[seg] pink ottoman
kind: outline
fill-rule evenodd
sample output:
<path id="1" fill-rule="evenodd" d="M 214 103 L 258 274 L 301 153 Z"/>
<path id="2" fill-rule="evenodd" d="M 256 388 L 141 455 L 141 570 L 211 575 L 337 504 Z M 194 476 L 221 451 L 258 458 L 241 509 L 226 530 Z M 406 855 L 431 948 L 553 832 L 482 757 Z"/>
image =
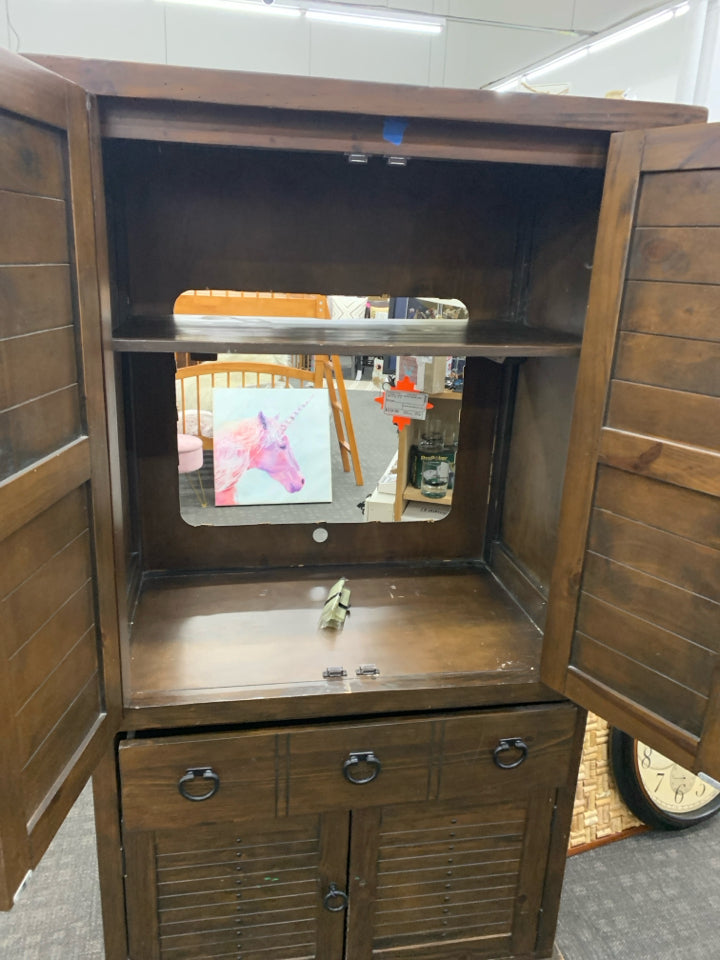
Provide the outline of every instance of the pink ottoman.
<path id="1" fill-rule="evenodd" d="M 177 440 L 178 446 L 178 469 L 181 474 L 192 472 L 200 469 L 203 465 L 203 447 L 202 440 L 198 437 L 186 434 L 178 434 Z"/>

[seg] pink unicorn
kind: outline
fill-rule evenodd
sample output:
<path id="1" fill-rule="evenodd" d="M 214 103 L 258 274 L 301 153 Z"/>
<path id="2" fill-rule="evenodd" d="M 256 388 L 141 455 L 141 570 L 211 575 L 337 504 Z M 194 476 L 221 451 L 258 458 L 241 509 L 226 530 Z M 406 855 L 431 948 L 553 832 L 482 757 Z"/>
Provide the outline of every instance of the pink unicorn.
<path id="1" fill-rule="evenodd" d="M 306 482 L 291 449 L 286 433 L 289 426 L 309 402 L 309 398 L 289 417 L 281 424 L 278 416 L 268 417 L 261 411 L 254 417 L 222 424 L 215 436 L 213 446 L 215 482 L 215 504 L 219 506 L 235 504 L 234 487 L 248 469 L 262 469 L 281 484 L 290 493 L 297 493 Z"/>

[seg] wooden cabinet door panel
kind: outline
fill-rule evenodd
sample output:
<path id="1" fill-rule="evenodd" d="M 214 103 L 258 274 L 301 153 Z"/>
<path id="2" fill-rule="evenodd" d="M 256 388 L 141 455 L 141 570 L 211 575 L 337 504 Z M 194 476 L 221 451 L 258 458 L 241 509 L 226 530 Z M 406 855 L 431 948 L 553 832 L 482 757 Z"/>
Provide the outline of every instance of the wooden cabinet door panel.
<path id="1" fill-rule="evenodd" d="M 689 768 L 720 777 L 720 322 L 720 126 L 631 133 L 613 138 L 597 245 L 566 477 L 557 559 L 553 578 L 544 643 L 542 679 Z"/>
<path id="2" fill-rule="evenodd" d="M 346 954 L 348 960 L 412 957 L 422 960 L 457 960 L 463 957 L 531 956 L 537 940 L 555 792 L 541 789 L 512 795 L 510 800 L 487 803 L 480 798 L 428 804 L 391 806 L 354 812 L 350 864 L 348 935 Z"/>
<path id="3" fill-rule="evenodd" d="M 91 164 L 92 151 L 86 97 L 79 87 L 0 50 L 0 475 L 0 533 L 3 561 L 0 577 L 0 763 L 9 774 L 0 796 L 0 906 L 7 908 L 27 869 L 35 866 L 114 733 L 119 711 L 117 624 L 113 584 L 109 489 Z"/>
<path id="4" fill-rule="evenodd" d="M 324 901 L 333 887 L 345 893 L 349 815 L 346 811 L 278 820 L 264 819 L 222 822 L 206 827 L 150 831 L 126 831 L 124 836 L 127 870 L 127 899 L 130 952 L 131 960 L 199 960 L 231 956 L 253 960 L 339 960 L 343 950 L 345 919 L 344 909 L 328 910 Z M 330 897 L 330 906 L 342 906 L 342 896 Z"/>

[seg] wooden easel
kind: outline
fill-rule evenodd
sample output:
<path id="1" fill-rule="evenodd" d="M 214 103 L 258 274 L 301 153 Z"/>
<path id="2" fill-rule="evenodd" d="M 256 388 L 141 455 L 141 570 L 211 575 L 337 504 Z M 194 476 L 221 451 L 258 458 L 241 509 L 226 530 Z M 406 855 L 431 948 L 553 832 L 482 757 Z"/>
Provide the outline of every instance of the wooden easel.
<path id="1" fill-rule="evenodd" d="M 315 370 L 322 369 L 329 396 L 344 471 L 349 472 L 351 458 L 357 486 L 363 486 L 363 478 L 359 455 L 351 417 L 346 389 L 339 356 L 315 355 Z"/>

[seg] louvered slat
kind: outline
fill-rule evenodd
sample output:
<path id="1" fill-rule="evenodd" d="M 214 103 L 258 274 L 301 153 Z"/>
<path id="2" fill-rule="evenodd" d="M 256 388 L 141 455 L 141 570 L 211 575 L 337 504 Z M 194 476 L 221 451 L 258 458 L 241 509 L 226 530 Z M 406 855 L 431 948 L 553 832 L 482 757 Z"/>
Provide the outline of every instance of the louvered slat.
<path id="1" fill-rule="evenodd" d="M 446 814 L 439 814 L 432 824 L 415 824 L 410 817 L 388 811 L 381 826 L 377 860 L 377 883 L 373 948 L 377 951 L 480 937 L 511 935 L 515 900 L 521 865 L 525 820 L 520 811 L 512 810 L 513 820 L 493 815 L 493 808 L 467 813 L 449 810 Z"/>

